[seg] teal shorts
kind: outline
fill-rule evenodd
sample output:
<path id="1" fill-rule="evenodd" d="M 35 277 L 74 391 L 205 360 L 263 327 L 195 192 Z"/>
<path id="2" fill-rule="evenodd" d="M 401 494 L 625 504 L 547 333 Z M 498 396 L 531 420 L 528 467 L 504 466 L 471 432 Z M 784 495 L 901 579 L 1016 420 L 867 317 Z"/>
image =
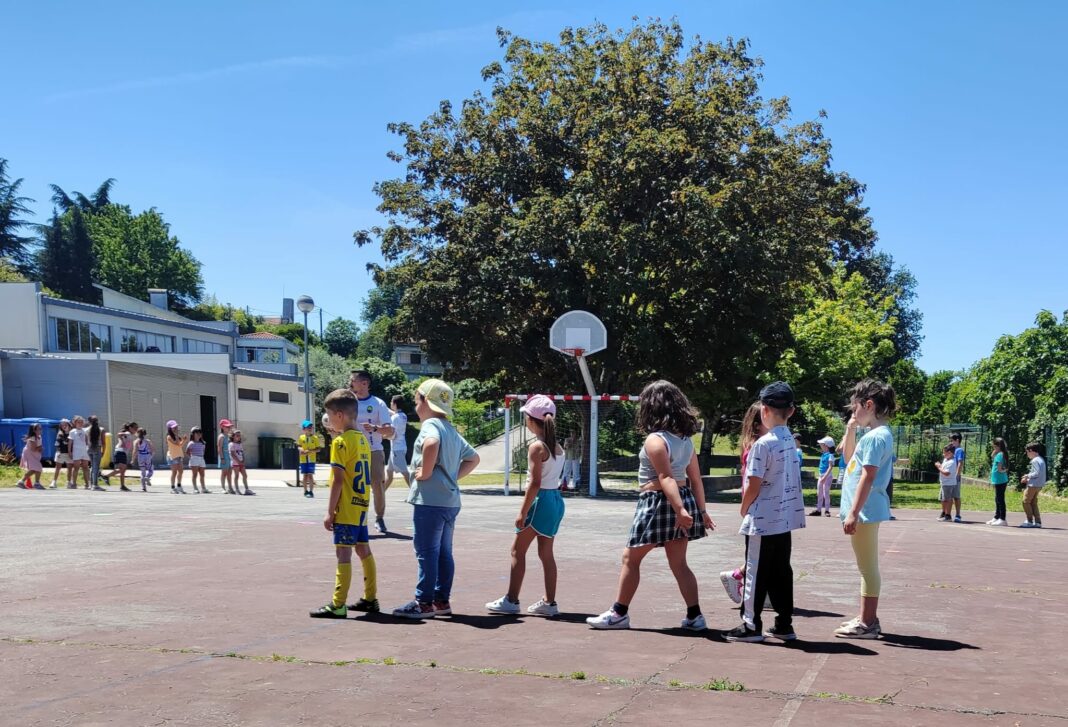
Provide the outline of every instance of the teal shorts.
<path id="1" fill-rule="evenodd" d="M 558 488 L 548 490 L 541 490 L 535 498 L 524 522 L 524 529 L 531 526 L 538 535 L 551 538 L 556 535 L 565 512 L 565 506 L 563 498 Z"/>

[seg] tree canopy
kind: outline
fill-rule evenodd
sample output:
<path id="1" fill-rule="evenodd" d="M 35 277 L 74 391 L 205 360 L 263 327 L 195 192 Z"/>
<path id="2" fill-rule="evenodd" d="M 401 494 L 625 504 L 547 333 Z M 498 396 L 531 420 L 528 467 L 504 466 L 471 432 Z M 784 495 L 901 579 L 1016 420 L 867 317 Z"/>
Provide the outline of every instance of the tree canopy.
<path id="1" fill-rule="evenodd" d="M 32 241 L 31 237 L 22 233 L 31 227 L 31 223 L 25 218 L 32 214 L 27 204 L 34 200 L 19 194 L 23 179 L 11 179 L 7 172 L 8 161 L 0 157 L 0 259 L 6 260 L 17 268 L 21 268 L 27 263 L 27 248 Z"/>
<path id="2" fill-rule="evenodd" d="M 339 317 L 333 319 L 327 324 L 323 334 L 323 343 L 330 352 L 345 358 L 349 357 L 355 354 L 359 339 L 359 329 L 355 321 Z"/>
<path id="3" fill-rule="evenodd" d="M 405 336 L 424 341 L 435 358 L 451 363 L 454 377 L 468 375 L 531 388 L 573 387 L 578 375 L 546 347 L 548 326 L 563 311 L 583 308 L 600 316 L 610 331 L 612 346 L 592 361 L 601 390 L 625 390 L 658 376 L 680 383 L 707 412 L 738 405 L 737 389 L 771 368 L 791 342 L 790 323 L 807 298 L 809 284 L 829 274 L 836 259 L 853 266 L 872 256 L 875 237 L 857 180 L 831 168 L 831 148 L 817 120 L 791 124 L 788 100 L 760 97 L 760 60 L 751 56 L 745 41 L 687 43 L 679 24 L 653 22 L 615 33 L 600 25 L 562 31 L 558 43 L 537 43 L 499 31 L 504 58 L 482 70 L 490 89 L 465 100 L 457 113 L 448 101 L 420 124 L 396 123 L 388 127 L 402 138 L 403 148 L 390 156 L 405 167 L 404 177 L 376 184 L 387 225 L 355 234 L 357 244 L 379 241 L 387 266 L 376 271 L 376 283 L 404 291 L 392 325 Z"/>

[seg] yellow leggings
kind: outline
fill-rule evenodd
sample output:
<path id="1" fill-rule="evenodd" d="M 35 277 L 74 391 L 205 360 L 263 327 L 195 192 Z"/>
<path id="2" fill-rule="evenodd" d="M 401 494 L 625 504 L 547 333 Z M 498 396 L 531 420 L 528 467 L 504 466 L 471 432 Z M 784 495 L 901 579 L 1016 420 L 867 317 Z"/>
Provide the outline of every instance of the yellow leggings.
<path id="1" fill-rule="evenodd" d="M 878 550 L 878 538 L 879 522 L 872 523 L 858 523 L 856 531 L 851 537 L 851 542 L 855 555 L 856 562 L 861 575 L 861 595 L 865 597 L 879 597 L 881 588 L 881 577 L 879 567 Z"/>

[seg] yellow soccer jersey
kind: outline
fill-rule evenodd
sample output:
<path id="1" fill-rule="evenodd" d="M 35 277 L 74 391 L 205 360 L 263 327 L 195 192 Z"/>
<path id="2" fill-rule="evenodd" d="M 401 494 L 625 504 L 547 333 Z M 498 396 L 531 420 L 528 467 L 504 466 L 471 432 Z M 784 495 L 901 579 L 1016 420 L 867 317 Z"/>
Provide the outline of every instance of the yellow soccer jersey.
<path id="1" fill-rule="evenodd" d="M 369 500 L 369 489 L 371 484 L 370 469 L 371 452 L 369 442 L 364 435 L 354 430 L 347 430 L 333 440 L 331 447 L 331 463 L 332 471 L 341 470 L 344 478 L 342 491 L 335 516 L 335 523 L 353 525 L 366 525 L 366 517 Z"/>
<path id="2" fill-rule="evenodd" d="M 314 433 L 310 435 L 302 434 L 298 437 L 298 445 L 299 449 L 316 450 L 321 449 L 324 445 L 323 438 L 319 435 Z M 300 463 L 314 463 L 316 460 L 316 453 L 308 453 L 300 452 Z"/>

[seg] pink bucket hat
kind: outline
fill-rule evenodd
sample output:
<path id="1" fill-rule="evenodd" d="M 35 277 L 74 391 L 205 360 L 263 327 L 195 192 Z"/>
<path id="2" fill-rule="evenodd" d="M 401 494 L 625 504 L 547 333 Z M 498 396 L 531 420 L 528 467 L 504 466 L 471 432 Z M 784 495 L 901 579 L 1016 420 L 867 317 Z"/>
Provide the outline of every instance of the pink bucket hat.
<path id="1" fill-rule="evenodd" d="M 167 421 L 166 424 L 167 429 L 171 429 L 176 427 L 178 426 L 178 422 L 172 419 Z"/>
<path id="2" fill-rule="evenodd" d="M 546 415 L 556 415 L 556 406 L 552 399 L 544 395 L 538 394 L 529 398 L 525 404 L 521 407 L 520 411 L 538 420 L 543 420 Z"/>

